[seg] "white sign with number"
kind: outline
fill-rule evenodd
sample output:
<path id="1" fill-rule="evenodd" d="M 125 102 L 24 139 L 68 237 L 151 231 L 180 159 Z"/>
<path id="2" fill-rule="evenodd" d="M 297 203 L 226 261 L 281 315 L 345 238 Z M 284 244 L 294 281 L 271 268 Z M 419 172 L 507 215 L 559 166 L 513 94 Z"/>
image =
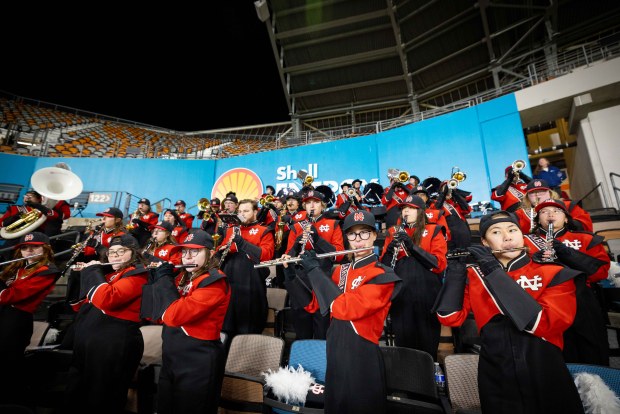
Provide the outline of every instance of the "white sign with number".
<path id="1" fill-rule="evenodd" d="M 92 193 L 89 196 L 89 202 L 92 203 L 110 203 L 111 199 L 111 195 L 110 194 Z"/>

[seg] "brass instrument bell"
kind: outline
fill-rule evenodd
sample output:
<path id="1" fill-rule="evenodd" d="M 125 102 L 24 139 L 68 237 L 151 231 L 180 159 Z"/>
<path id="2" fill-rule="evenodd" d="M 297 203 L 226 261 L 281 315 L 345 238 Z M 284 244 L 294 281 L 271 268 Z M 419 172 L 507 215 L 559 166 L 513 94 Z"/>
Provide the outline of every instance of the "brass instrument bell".
<path id="1" fill-rule="evenodd" d="M 269 194 L 259 199 L 259 204 L 262 206 L 264 206 L 269 203 L 273 203 L 273 202 L 275 199 L 276 198 L 272 195 Z M 312 178 L 311 176 L 310 178 Z"/>
<path id="2" fill-rule="evenodd" d="M 459 167 L 457 166 L 456 166 L 452 168 L 451 179 L 455 180 L 459 183 L 466 180 L 466 176 L 465 172 L 461 171 Z"/>
<path id="3" fill-rule="evenodd" d="M 514 173 L 518 173 L 519 172 L 525 168 L 525 161 L 523 160 L 515 160 L 512 164 L 511 166 Z"/>
<path id="4" fill-rule="evenodd" d="M 311 185 L 313 183 L 314 179 L 314 178 L 305 171 L 303 170 L 299 170 L 297 174 L 297 176 L 301 181 L 302 185 L 307 186 Z"/>

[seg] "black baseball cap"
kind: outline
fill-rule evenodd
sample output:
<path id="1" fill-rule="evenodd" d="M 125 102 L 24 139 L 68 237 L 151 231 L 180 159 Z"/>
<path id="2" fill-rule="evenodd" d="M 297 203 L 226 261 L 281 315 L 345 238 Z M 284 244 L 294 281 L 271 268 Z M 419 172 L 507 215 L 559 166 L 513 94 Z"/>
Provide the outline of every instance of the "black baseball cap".
<path id="1" fill-rule="evenodd" d="M 302 202 L 306 202 L 307 200 L 314 199 L 318 200 L 322 202 L 325 202 L 325 197 L 321 192 L 314 190 L 309 190 L 304 194 Z"/>
<path id="2" fill-rule="evenodd" d="M 519 228 L 519 221 L 514 214 L 504 210 L 500 210 L 482 216 L 480 220 L 479 227 L 480 236 L 484 237 L 486 232 L 490 226 L 496 223 L 503 222 L 509 222 L 514 224 Z"/>
<path id="3" fill-rule="evenodd" d="M 113 237 L 110 241 L 110 247 L 118 245 L 125 247 L 135 248 L 136 249 L 139 247 L 138 242 L 134 237 L 128 234 L 124 234 L 122 235 Z"/>
<path id="4" fill-rule="evenodd" d="M 177 250 L 180 248 L 190 248 L 197 249 L 204 248 L 213 249 L 214 245 L 212 236 L 206 232 L 202 230 L 196 230 L 187 235 L 187 236 L 183 243 L 176 246 L 173 250 Z"/>
<path id="5" fill-rule="evenodd" d="M 138 201 L 138 204 L 144 204 L 150 206 L 151 204 L 149 199 L 143 198 Z"/>
<path id="6" fill-rule="evenodd" d="M 228 195 L 224 200 L 224 202 L 227 201 L 231 201 L 238 204 L 238 200 L 236 196 L 232 195 Z"/>
<path id="7" fill-rule="evenodd" d="M 425 186 L 421 185 L 419 185 L 415 187 L 412 193 L 415 194 L 419 193 L 423 193 L 427 195 L 427 196 L 429 195 L 428 190 Z"/>
<path id="8" fill-rule="evenodd" d="M 560 200 L 548 199 L 538 204 L 535 208 L 535 212 L 538 213 L 542 208 L 547 207 L 553 207 L 558 208 L 564 211 L 565 214 L 568 214 L 568 212 L 566 204 L 562 201 Z"/>
<path id="9" fill-rule="evenodd" d="M 18 249 L 22 246 L 27 245 L 42 245 L 50 243 L 49 237 L 43 233 L 39 232 L 32 232 L 24 235 L 20 237 L 18 244 L 13 247 L 14 249 Z"/>
<path id="10" fill-rule="evenodd" d="M 181 205 L 186 206 L 186 205 L 185 201 L 181 200 L 179 200 L 175 202 L 174 206 Z"/>
<path id="11" fill-rule="evenodd" d="M 210 202 L 211 205 L 214 206 L 220 206 L 221 203 L 219 198 L 212 198 Z"/>
<path id="12" fill-rule="evenodd" d="M 403 202 L 402 202 L 398 204 L 398 207 L 402 209 L 403 208 L 407 206 L 425 210 L 426 206 L 425 202 L 419 196 L 413 195 L 408 195 Z"/>
<path id="13" fill-rule="evenodd" d="M 550 190 L 550 186 L 548 184 L 546 180 L 540 179 L 532 179 L 527 185 L 526 189 L 526 193 L 533 191 L 546 190 Z"/>
<path id="14" fill-rule="evenodd" d="M 97 213 L 96 212 L 96 216 L 109 217 L 119 218 L 121 219 L 123 218 L 123 214 L 121 210 L 117 208 L 113 207 L 108 207 L 110 208 L 106 208 L 103 212 Z"/>
<path id="15" fill-rule="evenodd" d="M 170 223 L 166 221 L 161 221 L 152 227 L 155 228 L 156 228 L 168 231 L 168 232 L 172 232 L 174 230 L 174 226 Z"/>
<path id="16" fill-rule="evenodd" d="M 364 225 L 372 228 L 373 231 L 376 231 L 375 224 L 375 219 L 374 214 L 364 210 L 359 210 L 350 214 L 345 218 L 342 229 L 344 233 L 351 228 L 357 225 Z"/>

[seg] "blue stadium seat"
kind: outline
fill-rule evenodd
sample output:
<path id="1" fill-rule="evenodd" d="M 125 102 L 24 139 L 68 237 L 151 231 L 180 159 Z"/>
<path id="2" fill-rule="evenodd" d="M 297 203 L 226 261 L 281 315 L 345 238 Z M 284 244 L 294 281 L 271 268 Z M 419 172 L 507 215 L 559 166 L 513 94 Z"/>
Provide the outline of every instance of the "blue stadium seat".
<path id="1" fill-rule="evenodd" d="M 567 363 L 567 366 L 573 377 L 580 373 L 585 373 L 594 374 L 600 376 L 601 378 L 610 389 L 615 392 L 616 396 L 620 397 L 620 369 L 597 365 L 585 364 Z"/>

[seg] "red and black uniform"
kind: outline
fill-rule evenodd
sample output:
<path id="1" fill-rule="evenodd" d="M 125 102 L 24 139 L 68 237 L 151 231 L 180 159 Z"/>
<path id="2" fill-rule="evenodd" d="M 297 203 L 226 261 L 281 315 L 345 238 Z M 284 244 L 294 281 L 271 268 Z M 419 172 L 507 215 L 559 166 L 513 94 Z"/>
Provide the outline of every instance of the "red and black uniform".
<path id="1" fill-rule="evenodd" d="M 471 245 L 471 232 L 466 217 L 472 210 L 467 201 L 471 199 L 471 195 L 461 196 L 457 189 L 451 191 L 452 193 L 452 198 L 448 200 L 445 199 L 445 193 L 441 193 L 435 202 L 430 203 L 431 208 L 442 212 L 445 218 L 450 237 L 448 240 L 448 249 L 450 250 L 466 248 Z"/>
<path id="2" fill-rule="evenodd" d="M 331 321 L 327 334 L 327 367 L 325 383 L 325 412 L 334 413 L 386 413 L 386 390 L 383 360 L 378 344 L 391 303 L 399 289 L 400 281 L 392 269 L 378 263 L 375 255 L 369 255 L 353 262 L 336 266 L 331 274 L 331 281 L 320 267 L 313 268 L 302 278 L 293 276 L 290 281 L 291 301 L 303 306 L 306 311 L 326 315 L 331 312 Z"/>
<path id="3" fill-rule="evenodd" d="M 137 218 L 132 218 L 130 222 L 134 227 L 130 232 L 138 241 L 139 245 L 143 247 L 147 241 L 151 236 L 151 231 L 157 223 L 159 218 L 158 214 L 151 212 L 149 212 Z"/>
<path id="4" fill-rule="evenodd" d="M 473 312 L 482 340 L 478 372 L 478 385 L 483 412 L 494 413 L 583 413 L 583 408 L 571 375 L 562 357 L 563 333 L 573 323 L 576 307 L 574 278 L 579 272 L 557 265 L 532 262 L 525 252 L 503 267 L 500 263 L 493 270 L 483 272 L 479 266 L 465 268 L 465 263 L 451 259 L 437 307 L 438 318 L 443 325 L 457 327 Z"/>
<path id="5" fill-rule="evenodd" d="M 296 257 L 301 251 L 301 240 L 304 228 L 309 225 L 312 232 L 305 245 L 305 250 L 314 250 L 318 254 L 344 250 L 343 234 L 337 220 L 326 218 L 322 215 L 314 220 L 303 220 L 292 225 L 288 238 L 287 251 L 288 256 Z M 292 303 L 292 307 L 295 317 L 294 322 L 297 339 L 325 339 L 329 323 L 329 316 L 323 316 L 319 313 L 310 313 Z M 331 273 L 333 262 L 340 260 L 341 256 L 334 256 L 330 258 L 320 259 L 321 268 L 326 275 Z M 305 270 L 296 266 L 295 271 L 299 277 L 305 277 Z"/>
<path id="6" fill-rule="evenodd" d="M 500 185 L 492 190 L 491 199 L 500 203 L 500 210 L 503 210 L 511 212 L 515 212 L 519 207 L 522 200 L 526 193 L 527 183 L 522 181 L 515 183 L 512 180 L 507 187 L 504 185 Z"/>
<path id="7" fill-rule="evenodd" d="M 521 230 L 524 235 L 528 234 L 537 226 L 534 220 L 535 216 L 534 207 L 527 210 L 523 208 L 520 208 L 514 212 L 519 222 L 519 226 Z"/>
<path id="8" fill-rule="evenodd" d="M 13 278 L 6 281 L 0 280 L 0 354 L 2 358 L 2 366 L 3 374 L 0 379 L 0 401 L 7 402 L 17 399 L 23 390 L 23 385 L 26 378 L 21 377 L 24 373 L 24 352 L 30 341 L 33 331 L 33 314 L 53 288 L 56 280 L 59 275 L 59 271 L 53 264 L 41 265 L 37 262 L 19 269 Z"/>
<path id="9" fill-rule="evenodd" d="M 92 265 L 81 271 L 81 295 L 83 299 L 75 306 L 80 308 L 74 324 L 73 360 L 68 374 L 67 397 L 71 412 L 82 412 L 101 413 L 122 412 L 126 402 L 128 389 L 142 356 L 144 345 L 140 328 L 140 310 L 143 285 L 147 282 L 148 272 L 144 267 L 132 265 L 124 269 L 105 274 L 103 269 L 109 269 L 109 265 Z"/>
<path id="10" fill-rule="evenodd" d="M 175 238 L 176 242 L 180 244 L 183 243 L 186 238 L 188 234 L 187 228 L 186 228 L 182 226 L 176 226 L 171 233 L 171 235 Z"/>
<path id="11" fill-rule="evenodd" d="M 362 209 L 368 210 L 363 207 L 360 201 L 355 197 L 350 197 L 342 193 L 337 196 L 336 201 L 336 210 L 340 213 L 339 215 L 340 219 L 343 219 L 350 214 Z"/>
<path id="12" fill-rule="evenodd" d="M 71 217 L 70 205 L 64 200 L 59 200 L 52 209 L 56 214 L 51 217 L 48 216 L 48 218 L 42 225 L 38 230 L 44 233 L 49 236 L 57 235 L 61 233 L 61 229 L 64 221 L 65 220 Z"/>
<path id="13" fill-rule="evenodd" d="M 564 345 L 563 354 L 566 362 L 602 365 L 609 365 L 609 347 L 606 323 L 595 289 L 597 282 L 607 278 L 610 265 L 610 260 L 602 244 L 604 239 L 600 236 L 585 232 L 573 232 L 563 228 L 554 234 L 553 248 L 557 257 L 557 262 L 584 273 L 584 275 L 575 279 L 577 308 L 574 324 L 564 332 Z M 531 255 L 546 249 L 546 234 L 541 228 L 537 228 L 537 233 L 525 236 L 524 238 Z"/>
<path id="14" fill-rule="evenodd" d="M 400 212 L 398 205 L 404 201 L 410 193 L 407 187 L 401 183 L 396 182 L 389 187 L 385 187 L 384 193 L 381 199 L 382 204 L 386 207 L 386 212 L 385 223 L 388 228 L 396 225 L 397 221 L 400 216 Z"/>
<path id="15" fill-rule="evenodd" d="M 447 241 L 451 240 L 451 235 L 445 216 L 446 210 L 438 210 L 430 208 L 426 208 L 424 212 L 426 216 L 426 222 L 430 224 L 436 224 L 442 227 L 445 233 L 445 237 Z"/>
<path id="16" fill-rule="evenodd" d="M 566 206 L 568 212 L 572 218 L 574 223 L 578 228 L 578 230 L 582 230 L 588 232 L 593 232 L 593 224 L 590 215 L 575 202 L 568 200 L 561 200 Z M 527 210 L 520 208 L 515 212 L 519 221 L 519 225 L 524 235 L 527 234 L 536 227 L 536 223 L 532 223 L 535 217 L 534 215 L 534 208 Z"/>
<path id="17" fill-rule="evenodd" d="M 182 263 L 182 259 L 181 250 L 177 248 L 175 250 L 175 245 L 171 244 L 163 244 L 163 245 L 155 247 L 152 253 L 145 252 L 144 255 L 149 260 L 151 259 L 156 262 L 168 262 L 173 264 L 178 265 Z"/>
<path id="18" fill-rule="evenodd" d="M 142 316 L 163 323 L 162 343 L 162 367 L 158 385 L 158 413 L 217 413 L 226 358 L 225 348 L 220 339 L 220 335 L 231 297 L 231 290 L 225 274 L 215 268 L 195 277 L 186 284 L 179 285 L 185 276 L 179 275 L 175 280 L 172 265 L 162 265 L 153 271 L 150 283 L 143 288 L 143 297 Z"/>
<path id="19" fill-rule="evenodd" d="M 237 334 L 262 333 L 266 322 L 268 305 L 267 301 L 265 280 L 269 273 L 267 268 L 256 269 L 252 266 L 262 261 L 270 260 L 274 253 L 274 236 L 272 231 L 256 222 L 235 227 L 229 227 L 217 253 L 222 256 L 224 251 L 228 250 L 223 263 L 220 267 L 227 276 L 232 290 L 231 302 L 225 320 L 223 330 L 233 336 Z"/>
<path id="20" fill-rule="evenodd" d="M 388 230 L 381 258 L 382 264 L 389 266 L 395 262 L 394 271 L 403 282 L 400 294 L 394 301 L 390 313 L 396 346 L 407 347 L 428 352 L 435 360 L 439 343 L 441 326 L 431 311 L 442 284 L 441 278 L 447 264 L 446 256 L 447 250 L 447 245 L 442 227 L 434 224 L 426 224 L 419 246 L 415 246 L 412 237 L 417 227 L 405 224 L 403 230 L 406 234 L 405 243 L 394 240 L 397 230 L 394 226 Z M 394 253 L 398 259 L 394 262 Z M 421 215 L 423 210 L 418 210 Z"/>
<path id="21" fill-rule="evenodd" d="M 35 230 L 46 234 L 50 236 L 55 235 L 60 233 L 60 227 L 62 224 L 63 216 L 64 212 L 62 208 L 58 210 L 48 208 L 40 204 L 36 204 L 32 206 L 28 205 L 10 205 L 5 212 L 0 218 L 0 227 L 7 227 L 20 219 L 21 215 L 36 209 L 40 211 L 47 219 Z M 17 243 L 16 239 L 15 242 L 5 242 L 4 247 L 8 247 Z M 60 226 L 54 224 L 60 219 Z M 47 222 L 51 222 L 52 224 L 46 227 Z M 59 201 L 58 205 L 65 202 Z M 57 227 L 58 227 L 58 231 L 54 232 Z M 68 215 L 70 217 L 70 210 Z"/>
<path id="22" fill-rule="evenodd" d="M 179 219 L 183 221 L 185 225 L 188 230 L 192 228 L 194 219 L 194 216 L 191 214 L 187 212 L 183 212 L 185 213 L 179 214 Z"/>

